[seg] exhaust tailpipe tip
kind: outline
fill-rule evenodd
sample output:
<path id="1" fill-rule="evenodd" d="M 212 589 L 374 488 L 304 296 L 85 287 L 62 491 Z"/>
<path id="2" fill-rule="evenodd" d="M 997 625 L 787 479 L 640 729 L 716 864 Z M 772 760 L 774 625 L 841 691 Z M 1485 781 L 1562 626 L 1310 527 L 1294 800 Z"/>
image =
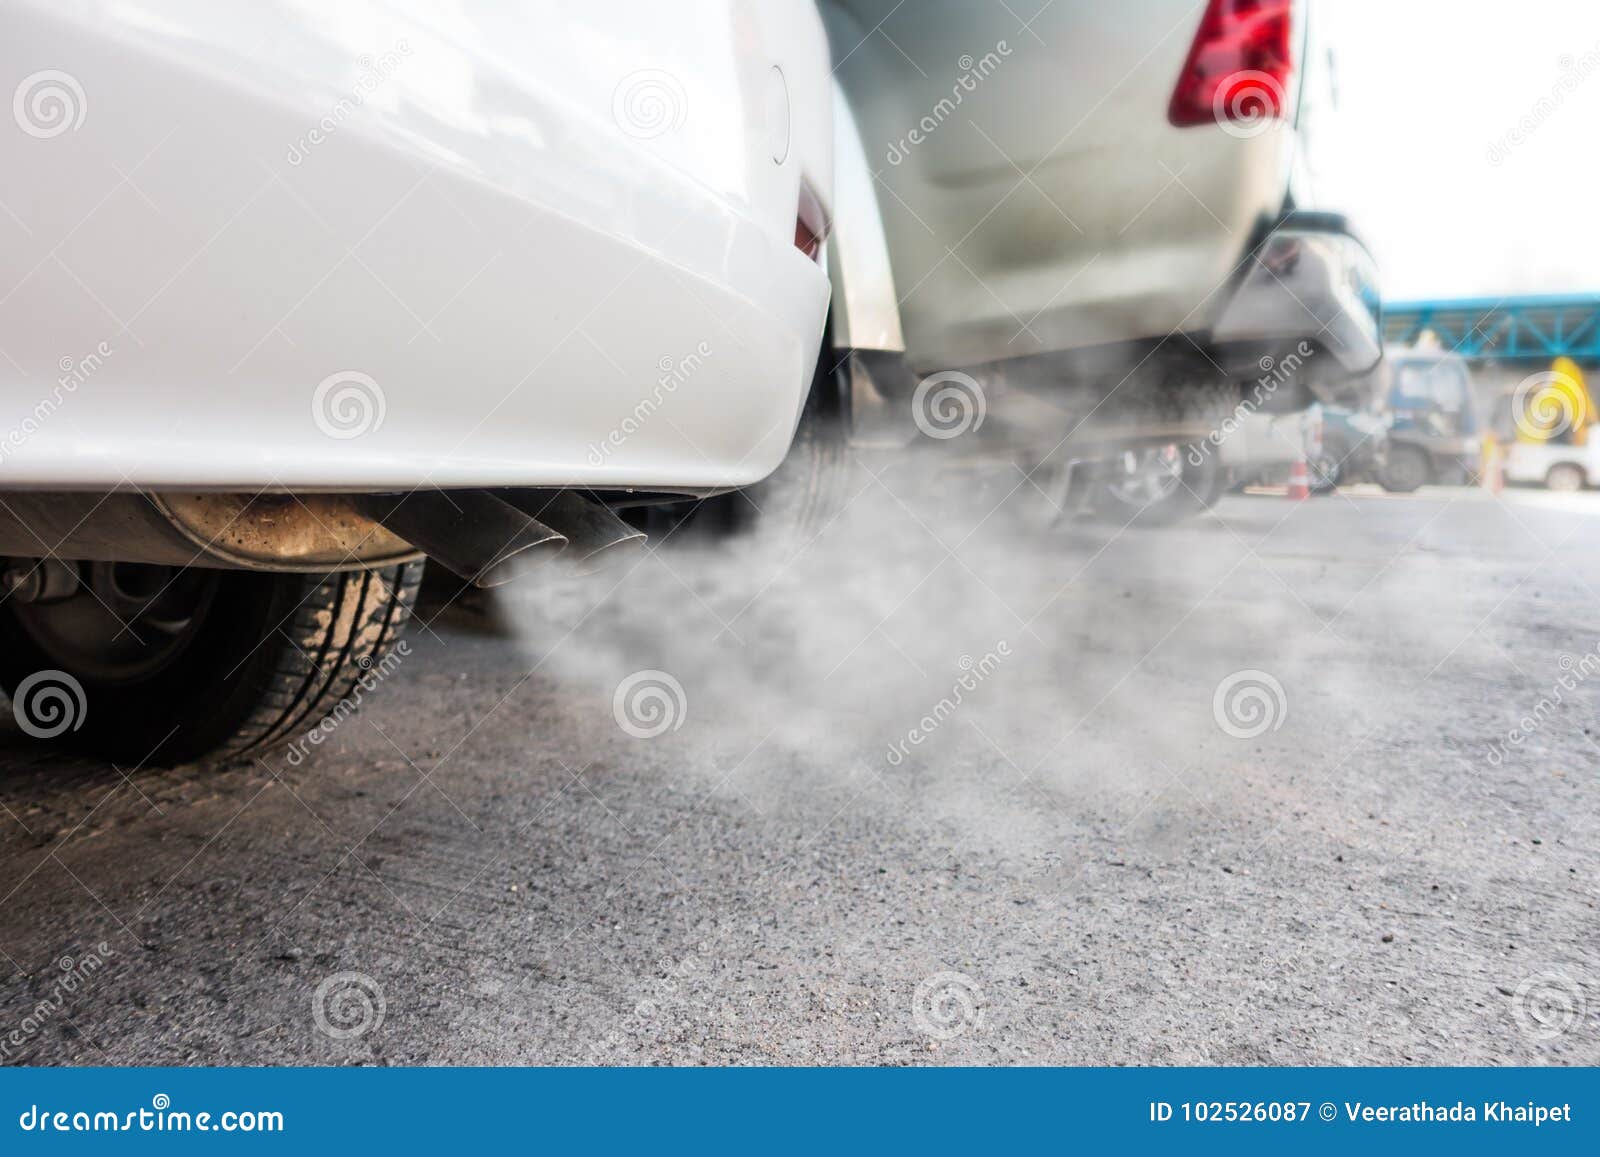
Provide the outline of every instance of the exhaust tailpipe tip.
<path id="1" fill-rule="evenodd" d="M 553 558 L 568 546 L 567 536 L 487 490 L 421 490 L 407 493 L 362 495 L 356 499 L 363 512 L 458 576 L 482 589 L 502 585 L 516 576 L 515 560 L 538 557 Z"/>
<path id="2" fill-rule="evenodd" d="M 646 535 L 622 520 L 608 507 L 573 490 L 508 489 L 495 492 L 497 497 L 552 528 L 569 541 L 562 560 L 577 575 L 588 575 L 637 558 L 646 548 Z"/>

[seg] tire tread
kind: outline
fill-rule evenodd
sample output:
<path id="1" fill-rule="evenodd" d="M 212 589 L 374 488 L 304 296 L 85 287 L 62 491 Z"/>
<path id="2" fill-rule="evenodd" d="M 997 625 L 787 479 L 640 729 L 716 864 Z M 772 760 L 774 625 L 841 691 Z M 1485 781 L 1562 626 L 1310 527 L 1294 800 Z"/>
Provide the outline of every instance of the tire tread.
<path id="1" fill-rule="evenodd" d="M 305 595 L 272 633 L 281 639 L 267 641 L 276 660 L 258 677 L 264 681 L 252 712 L 212 758 L 248 756 L 279 744 L 295 732 L 314 728 L 356 689 L 359 681 L 390 649 L 409 618 L 421 579 L 423 563 L 415 562 L 375 571 L 345 572 L 309 578 Z"/>

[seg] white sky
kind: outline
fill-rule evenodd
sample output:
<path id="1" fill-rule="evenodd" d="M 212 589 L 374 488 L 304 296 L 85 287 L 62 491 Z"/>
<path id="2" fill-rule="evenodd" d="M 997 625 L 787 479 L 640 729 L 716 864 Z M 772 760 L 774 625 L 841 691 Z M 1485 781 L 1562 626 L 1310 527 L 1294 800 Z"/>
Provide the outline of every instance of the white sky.
<path id="1" fill-rule="evenodd" d="M 1380 264 L 1386 299 L 1600 290 L 1600 1 L 1580 0 L 1323 0 L 1320 10 L 1334 54 L 1339 106 L 1313 146 L 1319 206 L 1347 212 Z M 1558 104 L 1497 166 L 1489 154 L 1547 96 Z M 1562 76 L 1584 78 L 1562 96 Z"/>

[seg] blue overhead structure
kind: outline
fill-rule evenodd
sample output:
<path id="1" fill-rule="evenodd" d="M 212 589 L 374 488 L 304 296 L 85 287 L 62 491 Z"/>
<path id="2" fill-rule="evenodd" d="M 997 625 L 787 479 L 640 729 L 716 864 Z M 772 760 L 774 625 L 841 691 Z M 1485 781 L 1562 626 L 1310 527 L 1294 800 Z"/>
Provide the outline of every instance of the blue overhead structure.
<path id="1" fill-rule="evenodd" d="M 1513 296 L 1498 298 L 1424 300 L 1384 304 L 1383 316 L 1385 344 L 1412 345 L 1426 331 L 1431 331 L 1445 350 L 1452 350 L 1470 359 L 1542 362 L 1564 355 L 1580 361 L 1600 362 L 1600 294 L 1583 295 Z"/>

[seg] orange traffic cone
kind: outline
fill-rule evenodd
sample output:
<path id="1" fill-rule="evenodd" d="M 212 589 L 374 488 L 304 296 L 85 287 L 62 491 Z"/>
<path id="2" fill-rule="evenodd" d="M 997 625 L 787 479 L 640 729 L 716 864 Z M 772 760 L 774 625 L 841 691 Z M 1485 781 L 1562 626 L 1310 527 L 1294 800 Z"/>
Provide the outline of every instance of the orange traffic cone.
<path id="1" fill-rule="evenodd" d="M 1287 497 L 1292 500 L 1304 500 L 1310 497 L 1310 491 L 1308 471 L 1306 461 L 1302 457 L 1294 462 L 1290 473 L 1287 491 Z"/>
<path id="2" fill-rule="evenodd" d="M 1503 492 L 1504 482 L 1505 452 L 1491 433 L 1484 440 L 1483 454 L 1484 462 L 1482 474 L 1482 484 L 1493 494 L 1497 495 Z"/>

